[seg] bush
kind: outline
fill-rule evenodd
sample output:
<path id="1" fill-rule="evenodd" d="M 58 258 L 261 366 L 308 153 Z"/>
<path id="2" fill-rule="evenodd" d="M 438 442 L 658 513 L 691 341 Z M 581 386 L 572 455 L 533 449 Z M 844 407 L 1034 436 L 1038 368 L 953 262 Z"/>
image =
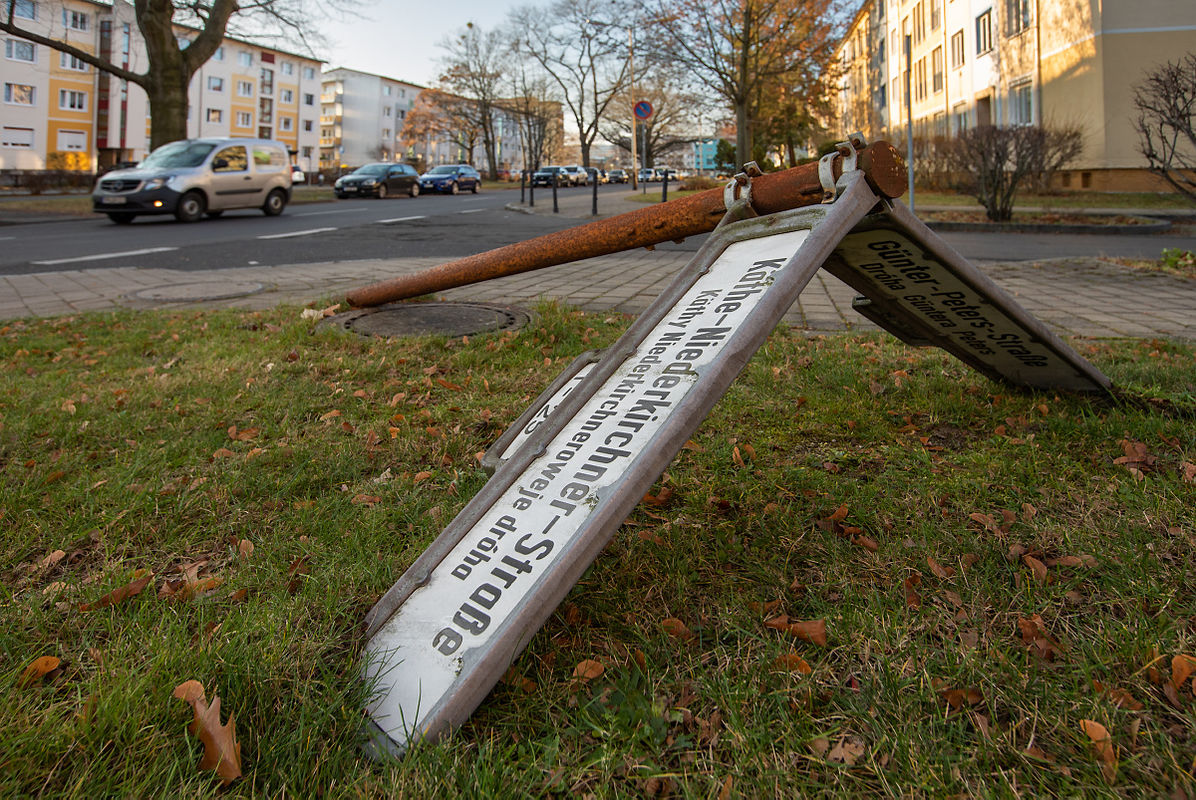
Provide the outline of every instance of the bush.
<path id="1" fill-rule="evenodd" d="M 682 182 L 680 188 L 684 190 L 705 190 L 722 187 L 726 181 L 720 181 L 712 177 L 695 175 L 685 178 Z"/>
<path id="2" fill-rule="evenodd" d="M 1140 113 L 1134 124 L 1139 134 L 1141 152 L 1147 160 L 1149 170 L 1163 178 L 1177 191 L 1196 201 L 1196 53 L 1190 53 L 1177 63 L 1169 62 L 1149 72 L 1143 82 L 1134 87 L 1134 103 Z"/>

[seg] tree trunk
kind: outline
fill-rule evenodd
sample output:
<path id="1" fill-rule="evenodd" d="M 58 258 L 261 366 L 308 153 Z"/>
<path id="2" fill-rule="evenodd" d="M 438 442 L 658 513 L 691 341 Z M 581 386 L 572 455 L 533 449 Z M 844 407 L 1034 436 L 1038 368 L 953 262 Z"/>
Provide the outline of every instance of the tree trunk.
<path id="1" fill-rule="evenodd" d="M 590 164 L 590 155 L 591 143 L 582 138 L 580 143 L 582 166 L 588 169 Z"/>
<path id="2" fill-rule="evenodd" d="M 173 30 L 173 6 L 166 0 L 143 0 L 137 3 L 137 23 L 143 37 L 153 72 L 141 86 L 147 92 L 151 122 L 151 150 L 173 141 L 187 138 L 187 126 L 188 86 L 191 73 L 187 68 Z"/>
<path id="3" fill-rule="evenodd" d="M 150 149 L 153 150 L 170 142 L 187 138 L 187 113 L 188 99 L 185 82 L 182 86 L 164 79 L 150 82 L 142 87 L 147 91 L 151 121 L 151 136 Z"/>
<path id="4" fill-rule="evenodd" d="M 752 146 L 752 140 L 749 115 L 748 100 L 744 98 L 736 101 L 735 105 L 736 121 L 736 156 L 741 163 L 734 165 L 741 168 L 744 163 L 751 160 Z"/>

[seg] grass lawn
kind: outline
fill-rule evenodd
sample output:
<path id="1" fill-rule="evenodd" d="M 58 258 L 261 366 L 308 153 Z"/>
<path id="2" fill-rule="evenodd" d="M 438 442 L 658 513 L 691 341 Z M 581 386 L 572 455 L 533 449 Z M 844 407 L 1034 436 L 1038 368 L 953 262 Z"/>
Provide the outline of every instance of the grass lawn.
<path id="1" fill-rule="evenodd" d="M 1196 699 L 1183 655 L 1196 656 L 1196 347 L 1158 341 L 1076 341 L 1074 345 L 1139 402 L 1013 391 L 982 378 L 939 351 L 910 349 L 882 335 L 812 337 L 779 328 L 473 718 L 448 742 L 417 748 L 401 763 L 371 763 L 357 749 L 363 691 L 357 682 L 363 615 L 486 480 L 475 458 L 578 351 L 610 344 L 629 320 L 542 306 L 533 327 L 503 335 L 389 342 L 313 327 L 297 310 L 124 313 L 17 322 L 0 327 L 0 612 L 0 796 L 49 796 L 602 797 L 991 796 L 1194 796 Z M 204 748 L 187 730 L 193 711 L 171 691 L 190 679 L 221 700 L 220 722 L 234 717 L 244 776 L 223 790 L 213 772 L 197 770 Z M 780 616 L 826 624 L 822 646 L 787 634 Z M 601 662 L 603 672 L 579 683 L 573 672 L 583 659 Z M 30 668 L 39 656 L 61 661 L 47 675 Z"/>

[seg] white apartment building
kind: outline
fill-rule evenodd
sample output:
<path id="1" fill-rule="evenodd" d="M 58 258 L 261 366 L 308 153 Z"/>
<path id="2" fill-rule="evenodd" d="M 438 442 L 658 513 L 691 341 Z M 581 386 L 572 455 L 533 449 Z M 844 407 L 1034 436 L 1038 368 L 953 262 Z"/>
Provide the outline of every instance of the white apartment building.
<path id="1" fill-rule="evenodd" d="M 835 126 L 842 135 L 859 129 L 870 138 L 904 139 L 906 116 L 905 78 L 910 82 L 910 112 L 916 137 L 952 135 L 976 125 L 1077 124 L 1084 130 L 1084 152 L 1078 161 L 1060 175 L 1063 187 L 1123 190 L 1164 188 L 1145 170 L 1134 126 L 1133 88 L 1151 68 L 1196 50 L 1196 3 L 1191 0 L 865 0 L 836 51 L 841 69 Z M 907 36 L 911 46 L 908 66 L 904 48 Z"/>
<path id="2" fill-rule="evenodd" d="M 406 147 L 402 141 L 402 131 L 407 117 L 425 87 L 392 78 L 345 68 L 334 68 L 324 72 L 320 122 L 320 169 L 333 171 L 374 161 L 409 160 L 427 166 L 450 163 L 471 163 L 484 171 L 487 167 L 484 149 L 479 140 L 472 154 L 447 138 L 429 136 Z M 495 115 L 496 155 L 499 169 L 515 171 L 523 169 L 520 129 L 514 117 L 498 110 Z"/>
<path id="3" fill-rule="evenodd" d="M 148 153 L 151 122 L 146 94 L 139 86 L 123 81 L 53 49 L 2 34 L 4 52 L 0 72 L 4 95 L 0 118 L 0 169 L 32 169 L 63 168 L 89 171 L 119 162 L 140 160 Z M 226 37 L 214 56 L 193 76 L 189 89 L 188 134 L 194 136 L 235 136 L 274 138 L 283 142 L 305 170 L 318 164 L 320 61 L 311 58 Z M 149 61 L 129 0 L 15 0 L 14 21 L 44 36 L 71 44 L 135 72 L 144 72 Z M 195 37 L 196 31 L 177 26 L 176 33 L 181 45 Z"/>

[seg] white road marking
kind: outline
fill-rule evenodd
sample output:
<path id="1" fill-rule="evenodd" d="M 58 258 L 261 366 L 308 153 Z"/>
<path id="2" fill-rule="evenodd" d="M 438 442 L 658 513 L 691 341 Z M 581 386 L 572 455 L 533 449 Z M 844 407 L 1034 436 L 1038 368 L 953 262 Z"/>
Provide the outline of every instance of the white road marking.
<path id="1" fill-rule="evenodd" d="M 41 265 L 50 265 L 108 259 L 172 251 L 177 250 L 177 247 L 158 247 L 129 251 L 99 254 L 61 259 L 34 261 L 30 263 Z"/>
<path id="2" fill-rule="evenodd" d="M 338 230 L 334 227 L 323 227 L 314 229 L 278 234 L 257 236 L 257 238 L 262 240 L 271 239 L 289 238 L 309 235 Z"/>
<path id="3" fill-rule="evenodd" d="M 468 210 L 464 210 L 457 212 L 460 214 L 467 214 L 484 212 L 489 209 L 470 209 Z"/>
<path id="4" fill-rule="evenodd" d="M 376 224 L 392 223 L 416 220 L 425 219 L 427 215 L 416 215 L 414 216 L 406 216 L 404 217 L 376 220 Z"/>
<path id="5" fill-rule="evenodd" d="M 5 237 L 0 237 L 0 241 L 7 240 L 11 240 L 16 238 L 17 237 L 9 236 L 3 236 Z"/>
<path id="6" fill-rule="evenodd" d="M 335 210 L 329 210 L 313 212 L 309 212 L 300 214 L 293 214 L 294 217 L 301 217 L 332 214 L 347 213 L 359 210 L 357 209 L 339 209 Z"/>

